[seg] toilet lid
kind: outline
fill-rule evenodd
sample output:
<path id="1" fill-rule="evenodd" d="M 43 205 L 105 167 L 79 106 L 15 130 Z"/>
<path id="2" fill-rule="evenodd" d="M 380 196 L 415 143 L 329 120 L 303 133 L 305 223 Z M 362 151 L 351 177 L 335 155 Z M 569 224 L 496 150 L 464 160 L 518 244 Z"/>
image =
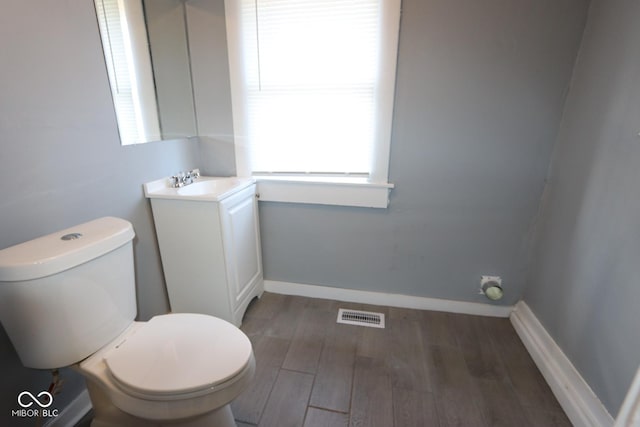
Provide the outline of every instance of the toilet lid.
<path id="1" fill-rule="evenodd" d="M 147 395 L 162 395 L 188 393 L 211 387 L 223 382 L 235 376 L 247 365 L 252 353 L 251 343 L 245 334 L 233 325 L 215 317 L 198 314 L 168 314 L 154 317 L 142 327 L 120 344 L 105 358 L 105 362 L 114 379 L 127 389 Z"/>

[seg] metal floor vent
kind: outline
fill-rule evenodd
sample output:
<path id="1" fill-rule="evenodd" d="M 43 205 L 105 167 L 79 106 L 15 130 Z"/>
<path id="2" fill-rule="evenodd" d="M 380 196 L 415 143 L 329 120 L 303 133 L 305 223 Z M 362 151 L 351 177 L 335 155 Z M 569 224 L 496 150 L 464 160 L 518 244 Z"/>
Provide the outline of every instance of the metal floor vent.
<path id="1" fill-rule="evenodd" d="M 338 323 L 380 328 L 385 328 L 385 315 L 381 313 L 370 312 L 358 310 L 345 309 L 339 308 L 337 322 Z"/>

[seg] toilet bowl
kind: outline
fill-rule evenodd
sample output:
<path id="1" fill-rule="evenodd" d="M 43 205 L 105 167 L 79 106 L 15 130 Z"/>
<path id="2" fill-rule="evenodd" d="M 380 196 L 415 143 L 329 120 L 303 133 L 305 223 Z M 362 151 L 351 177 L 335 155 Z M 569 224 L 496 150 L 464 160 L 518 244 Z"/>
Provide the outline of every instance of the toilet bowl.
<path id="1" fill-rule="evenodd" d="M 85 377 L 94 412 L 92 427 L 195 426 L 235 426 L 229 403 L 243 391 L 251 380 L 255 370 L 255 362 L 250 341 L 237 327 L 217 317 L 190 313 L 173 313 L 156 316 L 145 322 L 135 322 L 135 293 L 132 250 L 133 228 L 127 221 L 108 217 L 87 223 L 0 251 L 0 318 L 23 364 L 28 367 L 46 369 L 70 366 Z"/>
<path id="2" fill-rule="evenodd" d="M 188 421 L 188 425 L 219 426 L 234 425 L 228 404 L 246 388 L 256 369 L 250 342 L 247 337 L 231 324 L 215 317 L 198 314 L 169 314 L 154 317 L 148 322 L 136 322 L 113 341 L 81 362 L 75 367 L 87 380 L 92 401 L 101 402 L 108 397 L 107 408 L 94 404 L 95 418 L 101 422 L 100 426 L 123 426 L 122 416 L 114 417 L 111 423 L 106 423 L 110 413 L 109 402 L 126 414 L 132 415 L 131 425 L 139 426 L 170 422 L 174 425 L 181 420 Z M 219 420 L 231 417 L 230 424 Z M 211 421 L 217 415 L 216 422 Z"/>

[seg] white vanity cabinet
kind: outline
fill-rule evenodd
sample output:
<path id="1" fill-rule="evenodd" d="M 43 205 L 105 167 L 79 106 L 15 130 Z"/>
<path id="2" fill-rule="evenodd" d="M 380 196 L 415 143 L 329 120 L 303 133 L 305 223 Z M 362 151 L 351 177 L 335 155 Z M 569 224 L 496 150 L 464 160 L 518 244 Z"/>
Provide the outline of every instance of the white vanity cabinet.
<path id="1" fill-rule="evenodd" d="M 257 200 L 255 182 L 214 200 L 195 197 L 156 197 L 148 193 L 151 202 L 170 304 L 172 312 L 185 312 L 209 314 L 226 320 L 239 327 L 250 300 L 263 293 L 263 282 Z"/>

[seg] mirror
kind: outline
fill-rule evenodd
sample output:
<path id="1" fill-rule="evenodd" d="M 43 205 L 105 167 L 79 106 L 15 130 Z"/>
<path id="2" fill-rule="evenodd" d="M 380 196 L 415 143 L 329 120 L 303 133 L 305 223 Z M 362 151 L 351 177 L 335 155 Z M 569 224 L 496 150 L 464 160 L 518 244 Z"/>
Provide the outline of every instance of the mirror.
<path id="1" fill-rule="evenodd" d="M 109 80 L 122 144 L 126 145 L 168 139 L 175 139 L 197 135 L 197 129 L 191 76 L 184 0 L 94 0 Z"/>

